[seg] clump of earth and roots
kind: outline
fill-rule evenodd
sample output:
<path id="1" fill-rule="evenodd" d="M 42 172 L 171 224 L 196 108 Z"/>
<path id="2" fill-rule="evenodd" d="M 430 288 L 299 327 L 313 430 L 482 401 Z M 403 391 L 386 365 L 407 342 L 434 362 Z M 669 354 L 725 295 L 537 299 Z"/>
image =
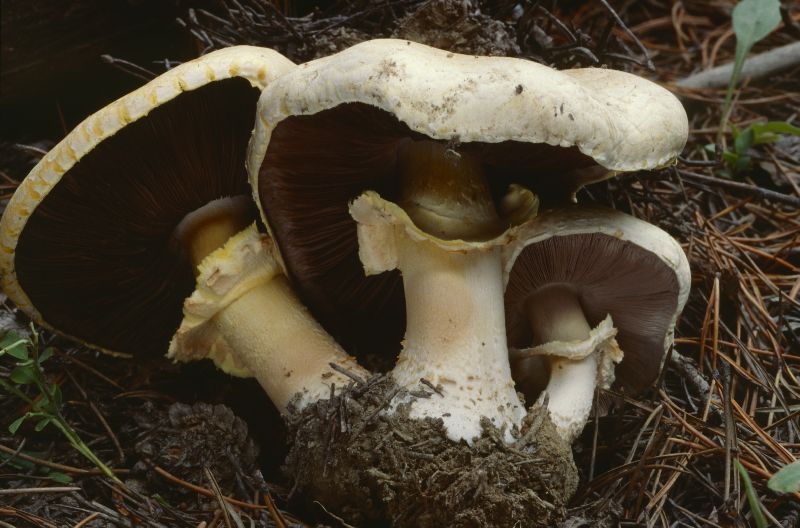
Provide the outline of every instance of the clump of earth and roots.
<path id="1" fill-rule="evenodd" d="M 290 452 L 286 462 L 286 471 L 294 477 L 296 486 L 358 526 L 388 520 L 395 526 L 512 526 L 516 523 L 546 526 L 564 518 L 566 504 L 577 488 L 577 473 L 569 446 L 559 436 L 544 407 L 533 408 L 523 422 L 519 437 L 511 444 L 506 443 L 505 435 L 486 419 L 482 421 L 483 434 L 470 445 L 448 439 L 442 420 L 427 418 L 423 420 L 409 418 L 403 403 L 392 415 L 381 413 L 397 398 L 404 399 L 408 391 L 398 386 L 387 376 L 375 376 L 368 381 L 355 383 L 330 399 L 321 400 L 299 412 L 290 412 L 288 422 Z M 437 396 L 422 385 L 411 397 L 429 398 Z"/>
<path id="2" fill-rule="evenodd" d="M 796 245 L 800 220 L 800 140 L 791 134 L 753 147 L 733 166 L 709 153 L 719 119 L 724 90 L 674 88 L 686 106 L 692 132 L 678 167 L 594 184 L 579 192 L 578 200 L 609 205 L 659 226 L 683 244 L 693 271 L 692 294 L 676 329 L 676 342 L 657 387 L 637 400 L 610 389 L 599 394 L 608 412 L 596 414 L 571 448 L 559 440 L 545 410 L 532 406 L 513 444 L 488 423 L 472 446 L 447 440 L 440 420 L 409 420 L 401 406 L 390 416 L 383 411 L 396 399 L 437 397 L 426 385 L 407 393 L 382 374 L 357 380 L 330 397 L 282 418 L 255 382 L 229 378 L 205 364 L 174 365 L 161 358 L 130 362 L 104 356 L 35 328 L 41 342 L 55 351 L 45 365 L 46 380 L 63 394 L 63 418 L 118 476 L 122 486 L 94 469 L 54 426 L 40 428 L 30 419 L 12 435 L 6 428 L 38 398 L 32 384 L 21 387 L 22 395 L 7 391 L 14 361 L 0 357 L 0 490 L 17 490 L 0 496 L 0 516 L 13 526 L 349 526 L 461 526 L 746 525 L 754 507 L 733 461 L 740 461 L 768 518 L 776 526 L 797 526 L 800 510 L 796 497 L 769 492 L 765 481 L 795 454 L 800 425 L 790 403 L 797 402 L 800 342 L 796 276 L 800 267 Z M 240 43 L 271 47 L 300 63 L 378 36 L 406 38 L 462 53 L 523 57 L 559 68 L 608 65 L 668 84 L 701 69 L 733 60 L 735 43 L 729 32 L 732 2 L 611 2 L 618 12 L 600 2 L 488 2 L 481 0 L 322 1 L 192 0 L 177 3 L 129 2 L 119 11 L 84 0 L 65 4 L 43 0 L 3 4 L 3 89 L 0 106 L 9 111 L 0 140 L 0 213 L 17 185 L 41 156 L 85 115 L 134 88 L 171 65 L 207 50 Z M 739 88 L 730 119 L 742 129 L 754 121 L 783 121 L 798 113 L 796 102 L 784 95 L 796 89 L 797 67 Z M 798 39 L 797 11 L 786 8 L 783 26 L 754 48 L 758 53 Z M 0 296 L 0 334 L 31 335 L 29 324 L 8 300 Z M 395 359 L 383 350 L 354 350 L 360 361 L 375 372 L 388 372 Z M 46 48 L 39 43 L 60 34 L 58 68 L 33 68 Z M 720 151 L 736 153 L 730 135 L 721 137 Z M 148 46 L 130 42 L 147 27 Z"/>

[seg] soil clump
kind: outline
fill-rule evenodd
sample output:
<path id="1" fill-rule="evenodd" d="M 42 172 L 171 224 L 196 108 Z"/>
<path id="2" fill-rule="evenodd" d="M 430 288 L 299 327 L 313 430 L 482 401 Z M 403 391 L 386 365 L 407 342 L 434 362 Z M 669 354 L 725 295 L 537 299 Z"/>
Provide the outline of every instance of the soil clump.
<path id="1" fill-rule="evenodd" d="M 404 396 L 406 392 L 386 376 L 375 376 L 365 383 L 355 382 L 338 395 L 288 415 L 290 451 L 284 470 L 294 482 L 293 493 L 313 498 L 348 522 L 360 526 L 429 527 L 461 527 L 554 526 L 565 517 L 565 506 L 577 488 L 578 478 L 570 448 L 558 435 L 545 409 L 532 407 L 512 445 L 504 442 L 504 432 L 483 421 L 483 435 L 470 444 L 448 440 L 441 419 L 412 420 L 402 405 L 392 416 L 383 412 L 395 398 Z M 422 389 L 408 393 L 415 397 L 439 397 Z"/>
<path id="2" fill-rule="evenodd" d="M 257 468 L 258 449 L 249 435 L 246 423 L 227 406 L 218 404 L 197 403 L 193 405 L 174 403 L 166 409 L 156 407 L 150 402 L 145 402 L 144 407 L 133 416 L 137 426 L 148 431 L 135 444 L 135 452 L 142 460 L 134 465 L 133 474 L 137 477 L 143 477 L 151 485 L 164 484 L 164 479 L 153 470 L 154 466 L 165 468 L 190 483 L 205 487 L 209 485 L 206 468 L 210 471 L 223 493 L 229 493 L 235 489 L 237 475 L 252 475 Z"/>

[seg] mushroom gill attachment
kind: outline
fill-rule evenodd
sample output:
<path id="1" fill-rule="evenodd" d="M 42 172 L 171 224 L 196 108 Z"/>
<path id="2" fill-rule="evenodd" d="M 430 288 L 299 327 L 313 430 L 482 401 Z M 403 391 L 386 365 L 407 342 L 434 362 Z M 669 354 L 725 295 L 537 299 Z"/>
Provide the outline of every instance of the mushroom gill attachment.
<path id="1" fill-rule="evenodd" d="M 688 262 L 679 244 L 659 228 L 625 214 L 600 208 L 575 206 L 570 208 L 545 210 L 525 228 L 517 243 L 505 250 L 507 328 L 515 379 L 529 400 L 546 396 L 551 416 L 561 435 L 571 443 L 580 433 L 589 417 L 596 388 L 608 388 L 615 381 L 630 394 L 640 393 L 656 379 L 672 341 L 675 322 L 686 301 L 690 283 Z"/>

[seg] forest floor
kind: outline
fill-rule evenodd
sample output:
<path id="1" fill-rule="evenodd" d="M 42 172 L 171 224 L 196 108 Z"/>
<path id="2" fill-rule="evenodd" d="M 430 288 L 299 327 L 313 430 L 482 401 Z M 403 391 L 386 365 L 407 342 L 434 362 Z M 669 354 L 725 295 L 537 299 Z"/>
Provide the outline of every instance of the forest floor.
<path id="1" fill-rule="evenodd" d="M 678 82 L 697 72 L 733 61 L 736 41 L 731 24 L 732 1 L 632 2 L 579 2 L 424 2 L 417 0 L 326 2 L 326 7 L 300 17 L 302 3 L 224 0 L 181 3 L 181 22 L 171 30 L 193 40 L 198 52 L 244 43 L 272 47 L 299 63 L 370 38 L 396 36 L 463 53 L 519 56 L 560 68 L 606 66 L 646 76 L 673 91 L 684 103 L 691 124 L 688 143 L 677 165 L 654 172 L 636 173 L 587 186 L 577 199 L 608 205 L 662 227 L 682 244 L 692 269 L 692 293 L 677 326 L 675 343 L 657 386 L 636 400 L 611 389 L 612 411 L 591 421 L 572 449 L 582 482 L 571 504 L 569 526 L 580 526 L 604 511 L 612 526 L 756 526 L 743 472 L 748 475 L 769 526 L 795 527 L 800 521 L 800 496 L 771 493 L 766 480 L 800 454 L 800 137 L 787 134 L 738 151 L 729 129 L 717 137 L 726 87 L 680 88 Z M 204 364 L 174 365 L 165 360 L 127 361 L 107 357 L 36 328 L 39 342 L 54 353 L 45 365 L 47 380 L 63 394 L 63 416 L 97 455 L 112 469 L 126 487 L 99 473 L 52 425 L 38 432 L 32 419 L 11 435 L 7 427 L 31 407 L 11 392 L 0 391 L 0 526 L 251 526 L 347 526 L 320 504 L 311 507 L 296 498 L 280 469 L 286 455 L 284 422 L 255 382 L 230 379 Z M 740 130 L 769 120 L 797 124 L 800 116 L 800 69 L 795 67 L 762 79 L 745 79 L 736 90 L 730 120 Z M 61 138 L 48 133 L 15 135 L 13 129 L 0 138 L 0 210 L 45 149 Z M 784 11 L 781 26 L 754 47 L 754 54 L 800 40 L 800 11 Z M 8 331 L 30 337 L 28 320 L 0 293 L 0 338 Z M 9 382 L 15 359 L 0 357 L 0 378 Z M 145 80 L 151 71 L 117 62 Z M 22 390 L 29 398 L 41 397 L 28 386 Z"/>

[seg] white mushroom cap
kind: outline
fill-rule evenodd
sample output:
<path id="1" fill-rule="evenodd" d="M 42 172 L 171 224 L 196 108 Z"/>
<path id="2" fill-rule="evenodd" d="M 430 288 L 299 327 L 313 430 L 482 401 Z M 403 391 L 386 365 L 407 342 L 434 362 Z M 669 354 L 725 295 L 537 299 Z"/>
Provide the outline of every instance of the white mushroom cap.
<path id="1" fill-rule="evenodd" d="M 111 314 L 118 309 L 129 315 L 124 303 L 130 301 L 143 305 L 141 284 L 131 277 L 112 278 L 100 286 L 99 271 L 107 261 L 107 270 L 133 268 L 135 258 L 142 264 L 142 281 L 160 272 L 175 273 L 175 266 L 155 264 L 159 256 L 140 258 L 147 250 L 142 240 L 150 229 L 158 232 L 156 238 L 167 242 L 170 230 L 185 214 L 207 202 L 204 192 L 209 200 L 241 193 L 246 183 L 245 178 L 234 185 L 197 185 L 187 194 L 176 185 L 169 165 L 171 140 L 187 129 L 211 136 L 219 131 L 203 129 L 198 111 L 185 113 L 183 126 L 172 119 L 170 129 L 154 142 L 160 148 L 149 151 L 146 141 L 122 146 L 116 140 L 155 116 L 174 103 L 179 105 L 183 94 L 200 97 L 201 88 L 213 90 L 225 83 L 236 83 L 235 96 L 215 111 L 224 112 L 231 127 L 241 120 L 242 91 L 258 90 L 295 65 L 273 50 L 244 46 L 223 49 L 180 65 L 86 118 L 42 159 L 19 186 L 0 220 L 0 275 L 3 289 L 12 301 L 38 323 L 108 352 L 138 353 L 151 346 L 141 346 L 140 339 L 158 333 L 135 327 L 125 338 L 100 338 L 96 332 L 106 325 L 95 322 L 94 313 Z M 111 144 L 115 154 L 111 167 L 89 178 L 76 178 L 74 170 L 95 162 Z M 157 217 L 157 201 L 183 200 L 185 194 L 196 203 L 176 217 Z M 36 238 L 36 251 L 47 252 L 47 259 L 38 254 L 21 255 L 26 236 Z M 118 242 L 104 253 L 104 247 L 88 231 L 102 232 L 106 240 Z M 142 184 L 134 191 L 124 191 L 117 187 L 123 177 Z M 181 300 L 191 289 L 174 296 L 174 325 L 179 321 Z M 70 194 L 65 207 L 50 208 L 63 188 Z M 193 275 L 189 268 L 180 282 L 167 276 L 167 283 L 191 286 Z M 205 168 L 194 153 L 186 165 L 194 164 L 189 171 L 196 175 Z M 233 157 L 234 148 L 220 137 L 219 154 Z M 125 283 L 125 289 L 117 293 L 118 303 L 108 298 L 97 304 L 98 294 L 113 294 Z M 151 313 L 163 304 L 165 291 L 173 286 L 153 287 L 160 296 Z M 130 172 L 132 166 L 148 166 L 148 178 Z M 174 326 L 164 329 L 157 341 L 165 345 Z M 126 211 L 142 201 L 148 205 L 131 217 Z M 233 169 L 218 175 L 229 183 L 238 176 Z M 116 199 L 92 197 L 110 188 Z M 128 235 L 141 235 L 136 243 L 125 245 Z M 42 299 L 60 304 L 44 311 Z M 145 181 L 158 182 L 162 189 L 147 188 Z M 57 244 L 38 243 L 51 235 Z M 94 312 L 81 312 L 94 302 Z M 248 134 L 250 124 L 238 133 Z M 61 300 L 53 301 L 58 293 L 64 293 Z M 36 276 L 25 281 L 25 272 Z"/>
<path id="2" fill-rule="evenodd" d="M 616 338 L 624 354 L 623 360 L 616 368 L 616 380 L 633 393 L 644 390 L 656 379 L 673 341 L 675 324 L 688 298 L 691 282 L 688 260 L 680 245 L 668 234 L 654 225 L 621 212 L 599 207 L 576 206 L 567 208 L 542 210 L 534 221 L 524 227 L 516 244 L 504 248 L 506 292 L 506 314 L 510 345 L 519 348 L 530 346 L 530 332 L 527 316 L 521 306 L 533 291 L 553 283 L 568 286 L 573 289 L 590 324 L 595 327 L 610 315 L 618 332 Z"/>
<path id="3" fill-rule="evenodd" d="M 669 91 L 650 81 L 621 71 L 593 68 L 560 71 L 523 59 L 459 55 L 408 41 L 386 39 L 364 42 L 337 54 L 304 64 L 290 74 L 271 84 L 263 95 L 248 161 L 251 179 L 255 180 L 273 129 L 288 116 L 313 114 L 346 103 L 364 103 L 390 112 L 411 129 L 434 139 L 489 142 L 514 141 L 576 147 L 611 172 L 650 169 L 670 163 L 683 149 L 688 133 L 688 121 L 681 103 Z"/>

